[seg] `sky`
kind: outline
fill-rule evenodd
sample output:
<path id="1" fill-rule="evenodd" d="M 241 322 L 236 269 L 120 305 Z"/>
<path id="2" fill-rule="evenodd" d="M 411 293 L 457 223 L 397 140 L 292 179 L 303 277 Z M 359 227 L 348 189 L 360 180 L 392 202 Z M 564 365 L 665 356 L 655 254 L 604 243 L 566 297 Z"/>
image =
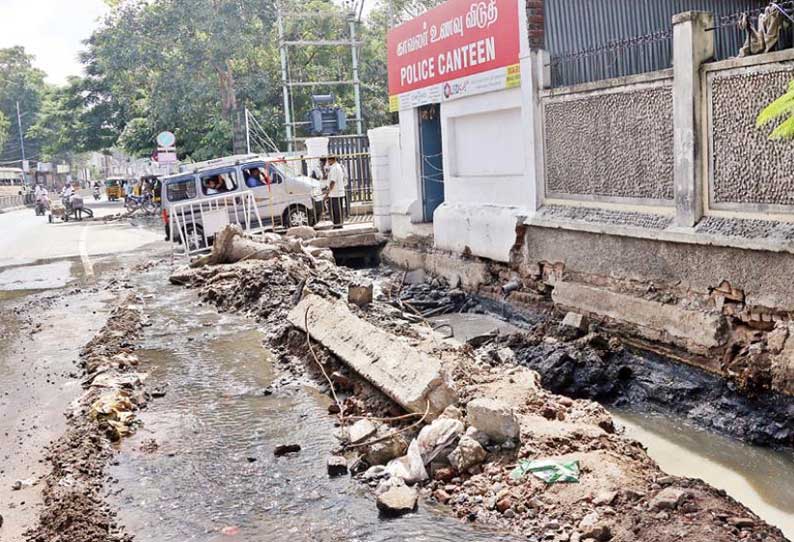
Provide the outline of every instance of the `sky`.
<path id="1" fill-rule="evenodd" d="M 63 84 L 69 75 L 81 75 L 82 69 L 77 57 L 79 51 L 83 49 L 81 42 L 89 37 L 99 18 L 107 12 L 108 8 L 102 0 L 0 0 L 0 49 L 17 45 L 23 45 L 28 53 L 35 55 L 35 66 L 47 72 L 47 81 L 54 84 Z"/>

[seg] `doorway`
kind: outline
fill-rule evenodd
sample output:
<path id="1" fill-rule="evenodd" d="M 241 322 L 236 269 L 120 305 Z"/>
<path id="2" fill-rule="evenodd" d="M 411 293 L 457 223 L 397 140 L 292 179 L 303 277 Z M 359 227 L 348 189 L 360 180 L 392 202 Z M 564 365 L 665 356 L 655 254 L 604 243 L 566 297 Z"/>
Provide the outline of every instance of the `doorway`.
<path id="1" fill-rule="evenodd" d="M 430 104 L 418 108 L 419 122 L 420 166 L 423 218 L 424 222 L 432 222 L 435 209 L 444 202 L 444 179 L 440 114 L 440 104 Z"/>

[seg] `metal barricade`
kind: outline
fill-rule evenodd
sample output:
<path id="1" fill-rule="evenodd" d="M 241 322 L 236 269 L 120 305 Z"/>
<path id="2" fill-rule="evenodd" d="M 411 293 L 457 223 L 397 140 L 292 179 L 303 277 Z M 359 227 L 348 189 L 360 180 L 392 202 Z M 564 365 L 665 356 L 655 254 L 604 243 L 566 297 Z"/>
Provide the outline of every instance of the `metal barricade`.
<path id="1" fill-rule="evenodd" d="M 10 208 L 19 207 L 25 204 L 24 196 L 20 195 L 11 195 L 9 196 L 0 196 L 0 209 L 6 209 Z"/>
<path id="2" fill-rule="evenodd" d="M 170 240 L 179 240 L 184 256 L 190 256 L 210 250 L 215 235 L 224 227 L 231 224 L 236 224 L 249 234 L 262 233 L 265 229 L 253 192 L 249 191 L 223 194 L 207 198 L 172 205 L 169 209 Z"/>

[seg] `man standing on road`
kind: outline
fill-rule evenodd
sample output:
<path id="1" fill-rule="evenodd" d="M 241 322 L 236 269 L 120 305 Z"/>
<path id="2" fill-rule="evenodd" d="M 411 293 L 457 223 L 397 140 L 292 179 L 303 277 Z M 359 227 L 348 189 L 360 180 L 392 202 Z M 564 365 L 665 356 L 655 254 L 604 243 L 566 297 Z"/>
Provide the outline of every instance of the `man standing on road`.
<path id="1" fill-rule="evenodd" d="M 345 195 L 345 187 L 347 174 L 344 167 L 338 160 L 336 156 L 332 155 L 328 157 L 327 162 L 329 167 L 327 176 L 328 186 L 326 198 L 329 200 L 331 216 L 335 229 L 341 229 L 344 221 L 344 216 L 343 212 L 344 206 L 343 202 Z"/>

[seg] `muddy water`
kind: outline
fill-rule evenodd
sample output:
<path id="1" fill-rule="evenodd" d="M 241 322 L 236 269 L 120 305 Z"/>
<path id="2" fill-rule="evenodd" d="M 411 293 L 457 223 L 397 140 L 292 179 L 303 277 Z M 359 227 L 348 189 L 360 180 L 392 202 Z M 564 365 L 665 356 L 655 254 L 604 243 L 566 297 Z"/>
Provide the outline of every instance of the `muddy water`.
<path id="1" fill-rule="evenodd" d="M 612 414 L 626 429 L 626 435 L 641 442 L 647 447 L 650 456 L 658 462 L 662 469 L 671 474 L 702 479 L 713 486 L 724 490 L 735 499 L 741 502 L 766 521 L 780 528 L 788 539 L 794 540 L 794 451 L 775 451 L 744 444 L 735 440 L 708 432 L 668 417 L 611 409 Z"/>
<path id="2" fill-rule="evenodd" d="M 441 510 L 421 501 L 419 512 L 396 520 L 380 520 L 370 491 L 348 477 L 328 479 L 324 460 L 335 445 L 333 419 L 327 413 L 328 399 L 304 384 L 285 382 L 274 368 L 267 351 L 262 348 L 260 332 L 247 320 L 227 315 L 218 316 L 211 307 L 198 307 L 192 293 L 175 287 L 157 286 L 157 279 L 142 287 L 158 297 L 146 298 L 151 324 L 146 330 L 141 366 L 152 371 L 148 385 L 152 388 L 167 384 L 167 398 L 155 400 L 143 414 L 144 427 L 125 444 L 111 473 L 119 482 L 110 489 L 122 511 L 120 520 L 139 541 L 166 542 L 233 540 L 316 541 L 448 541 L 515 540 L 509 537 L 476 529 L 449 517 Z M 275 459 L 273 447 L 289 443 L 301 444 L 301 453 Z M 153 439 L 159 446 L 153 451 L 145 445 Z M 272 383 L 274 392 L 268 396 L 265 391 Z"/>

